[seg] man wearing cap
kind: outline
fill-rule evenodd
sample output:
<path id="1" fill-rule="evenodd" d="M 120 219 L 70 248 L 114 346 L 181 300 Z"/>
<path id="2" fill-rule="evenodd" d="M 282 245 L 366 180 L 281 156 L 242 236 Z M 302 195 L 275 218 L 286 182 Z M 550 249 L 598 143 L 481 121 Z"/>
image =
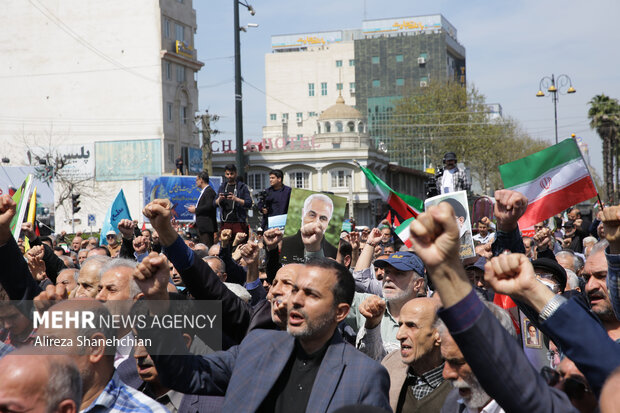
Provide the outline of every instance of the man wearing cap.
<path id="1" fill-rule="evenodd" d="M 116 257 L 120 251 L 121 245 L 118 241 L 117 233 L 113 230 L 111 230 L 106 233 L 106 238 L 108 245 L 105 247 L 109 250 L 111 258 L 112 257 Z"/>
<path id="2" fill-rule="evenodd" d="M 357 347 L 372 358 L 380 360 L 388 353 L 400 347 L 397 337 L 401 309 L 404 304 L 420 295 L 425 295 L 424 265 L 418 256 L 412 252 L 406 251 L 393 253 L 386 259 L 379 259 L 374 262 L 375 267 L 384 269 L 384 277 L 382 281 L 382 288 L 383 298 L 375 295 L 356 293 L 353 302 L 347 321 L 358 332 L 357 341 Z"/>
<path id="3" fill-rule="evenodd" d="M 439 192 L 443 194 L 465 190 L 465 191 L 469 191 L 471 185 L 468 180 L 466 173 L 458 169 L 456 165 L 457 161 L 456 153 L 452 152 L 447 152 L 444 156 L 443 160 L 444 168 L 436 177 L 437 186 L 439 187 Z"/>

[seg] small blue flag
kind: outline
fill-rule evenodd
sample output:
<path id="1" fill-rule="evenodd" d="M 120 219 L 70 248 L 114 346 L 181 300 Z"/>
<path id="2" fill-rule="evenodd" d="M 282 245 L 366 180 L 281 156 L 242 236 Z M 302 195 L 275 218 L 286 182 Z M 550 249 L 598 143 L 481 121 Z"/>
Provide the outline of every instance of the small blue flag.
<path id="1" fill-rule="evenodd" d="M 118 194 L 107 213 L 102 225 L 100 236 L 100 245 L 107 245 L 106 235 L 110 230 L 114 231 L 118 234 L 119 233 L 118 226 L 119 222 L 123 219 L 131 219 L 128 206 L 122 188 Z"/>

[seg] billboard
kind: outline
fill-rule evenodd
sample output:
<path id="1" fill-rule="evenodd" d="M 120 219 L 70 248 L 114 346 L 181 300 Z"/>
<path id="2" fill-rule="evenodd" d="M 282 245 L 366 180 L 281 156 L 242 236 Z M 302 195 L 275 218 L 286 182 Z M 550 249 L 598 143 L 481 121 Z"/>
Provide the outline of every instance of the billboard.
<path id="1" fill-rule="evenodd" d="M 65 164 L 59 169 L 58 174 L 64 178 L 73 182 L 88 180 L 94 178 L 95 174 L 95 148 L 93 143 L 86 143 L 84 144 L 54 146 L 53 151 L 49 148 L 39 147 L 34 147 L 29 149 L 26 154 L 30 164 L 37 166 L 40 158 L 45 158 L 49 156 Z"/>
<path id="2" fill-rule="evenodd" d="M 202 150 L 200 149 L 190 147 L 188 150 L 188 168 L 190 174 L 196 174 L 200 173 L 203 169 Z"/>
<path id="3" fill-rule="evenodd" d="M 201 191 L 196 185 L 196 178 L 192 176 L 145 176 L 143 179 L 143 205 L 145 206 L 155 199 L 169 199 L 172 204 L 172 215 L 177 221 L 184 222 L 194 222 L 195 216 L 187 211 L 187 206 L 196 204 Z M 222 181 L 222 177 L 210 177 L 209 184 L 217 194 Z"/>
<path id="4" fill-rule="evenodd" d="M 303 34 L 279 35 L 272 36 L 272 49 L 301 48 L 299 47 L 319 46 L 334 43 L 342 42 L 342 31 L 333 31 L 329 32 L 323 32 Z"/>
<path id="5" fill-rule="evenodd" d="M 428 15 L 426 16 L 408 17 L 402 18 L 367 20 L 363 22 L 362 27 L 364 35 L 370 35 L 388 33 L 397 33 L 436 30 L 442 29 L 449 33 L 450 36 L 456 40 L 457 32 L 453 25 L 446 20 L 442 15 Z"/>
<path id="6" fill-rule="evenodd" d="M 161 141 L 158 139 L 150 140 L 106 141 L 95 143 L 96 175 L 96 181 L 136 180 L 148 175 L 161 175 Z"/>

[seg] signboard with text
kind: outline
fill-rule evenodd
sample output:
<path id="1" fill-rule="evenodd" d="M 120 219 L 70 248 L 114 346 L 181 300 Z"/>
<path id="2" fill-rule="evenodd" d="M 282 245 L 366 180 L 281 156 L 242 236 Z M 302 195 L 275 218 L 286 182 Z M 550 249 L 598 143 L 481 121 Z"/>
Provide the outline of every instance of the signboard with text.
<path id="1" fill-rule="evenodd" d="M 187 210 L 188 206 L 196 204 L 202 191 L 196 186 L 196 178 L 192 176 L 145 176 L 143 179 L 143 207 L 155 199 L 169 199 L 172 204 L 172 215 L 177 221 L 184 222 L 190 222 L 194 221 L 195 216 Z M 217 194 L 222 181 L 222 177 L 210 177 L 209 184 Z"/>
<path id="2" fill-rule="evenodd" d="M 71 181 L 81 181 L 94 178 L 95 174 L 95 148 L 93 143 L 86 143 L 84 144 L 54 146 L 53 149 L 41 147 L 30 148 L 27 152 L 27 156 L 31 165 L 39 166 L 39 159 L 44 159 L 49 157 L 65 164 L 59 169 L 58 174 Z"/>
<path id="3" fill-rule="evenodd" d="M 114 141 L 103 141 L 95 143 L 96 167 L 96 177 L 97 181 L 135 180 L 147 175 L 161 175 L 161 142 L 158 138 L 152 140 Z"/>

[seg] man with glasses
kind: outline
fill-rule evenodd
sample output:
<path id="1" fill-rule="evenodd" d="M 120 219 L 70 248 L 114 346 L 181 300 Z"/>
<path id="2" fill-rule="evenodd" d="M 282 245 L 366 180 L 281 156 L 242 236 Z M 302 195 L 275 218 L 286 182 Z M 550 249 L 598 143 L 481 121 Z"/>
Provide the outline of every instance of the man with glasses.
<path id="1" fill-rule="evenodd" d="M 118 238 L 116 232 L 113 230 L 111 230 L 106 233 L 106 238 L 108 245 L 105 247 L 109 250 L 111 258 L 112 257 L 116 257 L 118 254 L 120 250 L 121 246 L 120 242 L 118 242 Z"/>

